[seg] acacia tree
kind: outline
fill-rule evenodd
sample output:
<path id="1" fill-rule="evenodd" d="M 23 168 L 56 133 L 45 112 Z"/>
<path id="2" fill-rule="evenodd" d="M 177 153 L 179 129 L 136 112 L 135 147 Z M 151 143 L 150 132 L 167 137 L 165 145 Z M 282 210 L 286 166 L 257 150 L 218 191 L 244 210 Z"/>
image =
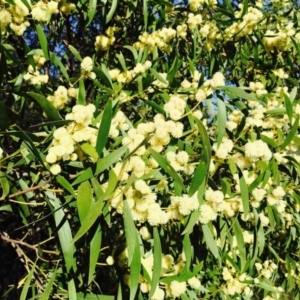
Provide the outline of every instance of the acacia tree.
<path id="1" fill-rule="evenodd" d="M 4 299 L 240 299 L 299 299 L 299 224 L 300 196 L 298 191 L 300 154 L 299 123 L 300 107 L 298 91 L 300 31 L 298 1 L 228 1 L 202 0 L 180 1 L 151 0 L 55 2 L 51 1 L 6 0 L 1 2 L 0 84 L 1 88 L 0 113 L 0 174 L 1 196 L 0 201 L 1 278 L 5 278 L 0 286 Z"/>

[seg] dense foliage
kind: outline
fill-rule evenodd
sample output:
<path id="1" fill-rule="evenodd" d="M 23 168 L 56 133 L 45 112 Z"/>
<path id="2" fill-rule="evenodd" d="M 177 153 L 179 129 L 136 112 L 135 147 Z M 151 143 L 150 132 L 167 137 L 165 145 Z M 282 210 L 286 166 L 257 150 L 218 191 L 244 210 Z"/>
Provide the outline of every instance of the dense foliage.
<path id="1" fill-rule="evenodd" d="M 3 299 L 154 299 L 299 299 L 300 275 L 300 214 L 299 172 L 300 168 L 300 100 L 298 92 L 300 72 L 300 15 L 298 2 L 283 0 L 263 1 L 169 0 L 80 0 L 76 2 L 56 1 L 0 0 L 0 233 L 0 291 Z"/>

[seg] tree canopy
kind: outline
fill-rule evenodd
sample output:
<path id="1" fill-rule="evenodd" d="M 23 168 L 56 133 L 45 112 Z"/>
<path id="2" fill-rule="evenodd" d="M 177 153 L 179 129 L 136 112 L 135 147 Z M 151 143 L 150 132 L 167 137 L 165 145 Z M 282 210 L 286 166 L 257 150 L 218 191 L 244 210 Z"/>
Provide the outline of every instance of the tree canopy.
<path id="1" fill-rule="evenodd" d="M 173 299 L 299 299 L 300 273 L 299 254 L 300 212 L 299 174 L 300 168 L 300 114 L 299 81 L 300 17 L 298 1 L 276 0 L 257 1 L 175 0 L 107 0 L 53 1 L 1 0 L 0 17 L 0 262 L 0 289 L 3 299 L 150 299 L 154 300 Z"/>

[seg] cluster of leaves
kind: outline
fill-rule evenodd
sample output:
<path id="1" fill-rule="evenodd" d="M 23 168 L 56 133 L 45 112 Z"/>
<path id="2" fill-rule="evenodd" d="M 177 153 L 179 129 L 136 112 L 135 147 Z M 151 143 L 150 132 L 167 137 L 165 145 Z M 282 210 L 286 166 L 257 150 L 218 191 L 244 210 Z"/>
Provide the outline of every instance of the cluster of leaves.
<path id="1" fill-rule="evenodd" d="M 186 287 L 179 299 L 241 299 L 277 299 L 279 290 L 284 290 L 290 299 L 299 299 L 300 274 L 298 233 L 300 229 L 299 209 L 300 197 L 297 188 L 299 181 L 299 97 L 297 92 L 299 83 L 299 15 L 297 1 L 242 1 L 240 8 L 237 1 L 167 1 L 163 0 L 89 1 L 75 2 L 76 8 L 70 15 L 53 14 L 48 23 L 39 23 L 28 17 L 29 25 L 23 36 L 16 36 L 9 28 L 0 35 L 0 137 L 0 148 L 5 151 L 0 156 L 0 225 L 2 278 L 13 265 L 14 274 L 0 284 L 3 299 L 160 299 L 156 290 L 164 290 L 163 298 L 176 298 L 168 290 L 172 282 L 183 283 L 195 277 L 201 282 L 200 288 Z M 227 203 L 237 198 L 238 207 L 232 216 L 220 210 L 215 219 L 206 223 L 200 221 L 201 208 L 157 226 L 150 226 L 149 221 L 137 220 L 127 198 L 128 191 L 139 180 L 145 181 L 164 210 L 170 205 L 170 197 L 197 194 L 200 206 L 208 203 L 207 190 L 221 191 Z M 90 103 L 96 107 L 91 127 L 98 130 L 96 145 L 77 143 L 77 161 L 61 160 L 62 173 L 53 176 L 46 158 L 56 129 L 71 124 L 65 117 L 75 105 L 86 105 Z M 128 133 L 120 128 L 117 137 L 110 134 L 116 114 L 123 111 L 129 129 L 137 128 L 140 124 L 149 125 L 158 114 L 170 119 L 165 107 L 173 94 L 187 97 L 184 113 L 179 119 L 183 126 L 183 133 L 179 138 L 171 137 L 160 152 L 151 145 L 152 133 L 133 149 L 121 143 Z M 158 45 L 137 47 L 136 43 L 145 32 L 149 35 L 165 28 L 177 30 L 177 26 L 187 24 L 190 13 L 201 15 L 202 23 L 192 29 L 187 26 L 186 36 L 170 38 L 168 52 Z M 246 158 L 245 144 L 262 140 L 272 152 L 272 159 L 258 158 L 243 169 L 238 163 L 236 153 Z M 254 7 L 262 13 L 262 17 L 248 34 L 235 33 L 228 41 L 225 37 L 227 28 L 242 21 L 244 16 Z M 78 88 L 78 96 L 60 111 L 47 99 L 59 86 Z M 278 31 L 292 23 L 294 31 L 287 39 L 288 43 L 283 50 L 266 46 L 267 30 Z M 50 77 L 47 84 L 30 84 L 24 79 L 30 65 L 35 68 L 35 55 L 46 58 L 40 72 Z M 196 94 L 216 72 L 224 73 L 226 86 L 217 87 L 207 94 L 204 101 L 195 101 Z M 188 165 L 196 169 L 191 174 L 176 170 L 166 155 L 172 152 L 185 151 L 189 157 Z M 152 158 L 156 162 L 140 175 L 125 169 L 142 146 L 147 150 L 140 156 L 148 167 Z M 106 51 L 95 51 L 95 38 L 110 28 L 117 28 L 114 33 L 115 40 Z M 110 70 L 117 69 L 125 74 L 147 61 L 151 61 L 151 67 L 123 80 L 114 79 Z M 284 212 L 266 200 L 278 186 L 284 190 Z M 93 58 L 95 79 L 84 77 L 80 70 L 81 63 L 87 55 Z M 240 293 L 231 293 L 224 269 L 230 269 L 232 277 L 240 283 Z M 261 275 L 256 265 L 269 261 L 275 263 L 271 277 Z M 233 147 L 223 159 L 216 153 L 226 138 L 233 142 Z M 255 188 L 265 189 L 266 195 L 259 205 L 252 205 Z M 227 125 L 234 111 L 242 112 L 236 128 L 231 131 Z M 117 193 L 122 193 L 122 213 L 112 205 Z M 164 271 L 163 260 L 167 254 L 173 257 L 173 265 Z M 259 80 L 266 92 L 259 94 L 250 84 Z M 118 163 L 130 175 L 125 179 L 115 170 Z M 205 27 L 217 28 L 216 32 L 204 35 L 200 30 Z M 148 256 L 153 255 L 153 266 L 149 269 L 144 260 Z M 262 110 L 262 117 L 255 119 L 254 110 L 259 105 Z M 150 237 L 146 239 L 140 233 L 141 226 L 148 229 Z M 125 249 L 127 254 L 125 266 L 118 262 Z M 1 9 L 14 5 L 14 1 L 2 1 Z M 284 164 L 275 158 L 275 153 L 283 153 Z M 252 242 L 246 241 L 245 231 L 253 236 Z M 271 128 L 259 124 L 268 121 L 273 122 Z M 141 287 L 142 282 L 149 284 L 146 293 Z M 158 186 L 164 179 L 167 185 L 161 190 Z M 260 213 L 268 219 L 267 225 L 263 224 Z M 289 76 L 276 76 L 281 69 Z M 257 123 L 247 126 L 251 116 Z M 201 110 L 202 118 L 192 113 Z M 192 3 L 198 3 L 197 10 L 192 9 Z M 183 81 L 188 81 L 192 84 L 185 88 Z M 192 77 L 199 72 L 197 81 Z M 24 6 L 32 7 L 24 0 Z M 213 47 L 208 46 L 213 39 Z"/>

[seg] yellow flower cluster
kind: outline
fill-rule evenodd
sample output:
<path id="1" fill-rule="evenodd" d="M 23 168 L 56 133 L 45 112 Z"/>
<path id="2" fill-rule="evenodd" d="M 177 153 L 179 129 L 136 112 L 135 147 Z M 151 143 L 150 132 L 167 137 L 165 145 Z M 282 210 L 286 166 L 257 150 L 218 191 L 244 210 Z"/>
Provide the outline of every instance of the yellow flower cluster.
<path id="1" fill-rule="evenodd" d="M 81 75 L 84 77 L 91 78 L 89 79 L 94 79 L 96 78 L 96 74 L 93 72 L 92 72 L 94 65 L 92 58 L 89 57 L 85 57 L 82 61 L 80 67 L 81 65 Z"/>
<path id="2" fill-rule="evenodd" d="M 122 72 L 121 71 L 120 69 L 114 69 L 108 70 L 108 73 L 112 80 L 122 83 L 127 83 L 133 80 L 135 76 L 145 73 L 152 65 L 152 63 L 148 60 L 144 62 L 146 63 L 137 63 L 135 67 L 131 70 L 127 70 Z"/>
<path id="3" fill-rule="evenodd" d="M 39 85 L 48 83 L 49 77 L 48 75 L 44 74 L 41 73 L 40 70 L 46 61 L 46 59 L 42 56 L 38 55 L 34 55 L 34 58 L 35 66 L 28 65 L 28 72 L 23 76 L 24 80 L 29 82 L 30 84 L 35 85 Z"/>
<path id="4" fill-rule="evenodd" d="M 59 12 L 58 7 L 58 2 L 54 1 L 44 2 L 45 1 L 40 1 L 33 5 L 32 8 L 31 14 L 33 19 L 42 22 L 49 22 L 52 14 L 56 14 Z"/>
<path id="5" fill-rule="evenodd" d="M 267 30 L 264 36 L 263 41 L 263 42 L 265 46 L 270 52 L 274 52 L 276 50 L 280 51 L 284 51 L 288 49 L 290 47 L 291 43 L 291 37 L 295 35 L 297 31 L 293 28 L 294 24 L 290 23 L 283 27 L 279 25 L 277 27 L 277 31 L 271 30 Z"/>
<path id="6" fill-rule="evenodd" d="M 91 104 L 87 105 L 88 106 L 76 105 L 73 107 L 72 112 L 66 115 L 66 120 L 73 121 L 66 127 L 60 127 L 54 131 L 52 145 L 49 149 L 46 157 L 46 161 L 50 164 L 52 164 L 50 168 L 51 173 L 55 175 L 61 172 L 61 168 L 58 162 L 61 161 L 73 160 L 77 160 L 76 148 L 76 144 L 83 141 L 86 141 L 95 146 L 97 137 L 98 130 L 88 126 L 91 124 L 95 110 L 95 106 Z"/>
<path id="7" fill-rule="evenodd" d="M 69 4 L 65 2 L 61 2 L 59 8 L 59 2 L 55 1 L 51 1 L 47 2 L 43 1 L 38 1 L 36 4 L 32 5 L 30 0 L 26 0 L 29 6 L 28 8 L 21 0 L 15 0 L 14 5 L 10 3 L 8 7 L 3 6 L 0 10 L 0 27 L 1 33 L 5 33 L 7 30 L 7 26 L 10 25 L 10 28 L 16 35 L 21 36 L 29 25 L 27 18 L 31 13 L 32 19 L 37 21 L 46 22 L 50 21 L 51 15 L 56 14 L 60 11 L 66 14 L 68 14 L 76 8 L 74 4 Z"/>
<path id="8" fill-rule="evenodd" d="M 225 40 L 232 40 L 233 37 L 239 38 L 244 36 L 247 35 L 252 34 L 253 31 L 256 27 L 260 20 L 262 20 L 263 16 L 263 15 L 260 10 L 254 7 L 250 7 L 248 8 L 248 12 L 244 15 L 242 17 L 243 8 L 243 4 L 239 4 L 240 11 L 235 13 L 235 17 L 237 18 L 241 18 L 241 21 L 235 22 L 229 27 L 225 29 L 225 34 L 224 36 Z"/>
<path id="9" fill-rule="evenodd" d="M 168 44 L 177 36 L 177 31 L 171 28 L 162 28 L 162 29 L 155 31 L 151 32 L 153 33 L 143 32 L 139 37 L 139 41 L 133 44 L 133 46 L 137 49 L 143 49 L 147 46 L 150 52 L 154 51 L 155 47 L 159 48 L 162 51 L 169 53 L 172 51 L 172 47 Z M 177 27 L 178 32 L 178 36 L 182 36 L 183 28 L 181 27 Z"/>
<path id="10" fill-rule="evenodd" d="M 59 110 L 63 109 L 67 103 L 68 104 L 71 100 L 73 98 L 77 99 L 78 94 L 78 89 L 71 87 L 68 89 L 63 86 L 59 86 L 55 92 L 54 91 L 54 95 L 50 95 L 46 98 L 53 104 L 53 106 Z"/>
<path id="11" fill-rule="evenodd" d="M 217 2 L 217 0 L 190 0 L 189 3 L 189 7 L 191 11 L 196 11 L 204 5 L 202 4 L 206 4 L 211 7 L 209 8 L 214 8 L 216 6 Z"/>
<path id="12" fill-rule="evenodd" d="M 95 46 L 95 50 L 98 51 L 107 51 L 110 47 L 115 41 L 116 39 L 114 36 L 114 32 L 118 31 L 119 29 L 116 27 L 110 27 L 105 31 L 105 35 L 103 35 L 103 34 L 96 37 Z"/>

